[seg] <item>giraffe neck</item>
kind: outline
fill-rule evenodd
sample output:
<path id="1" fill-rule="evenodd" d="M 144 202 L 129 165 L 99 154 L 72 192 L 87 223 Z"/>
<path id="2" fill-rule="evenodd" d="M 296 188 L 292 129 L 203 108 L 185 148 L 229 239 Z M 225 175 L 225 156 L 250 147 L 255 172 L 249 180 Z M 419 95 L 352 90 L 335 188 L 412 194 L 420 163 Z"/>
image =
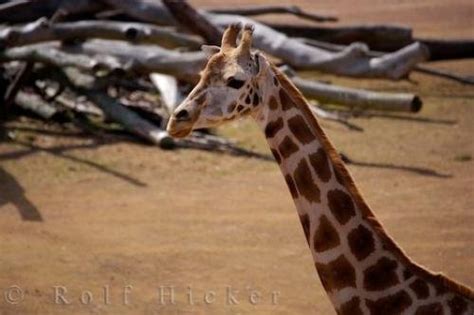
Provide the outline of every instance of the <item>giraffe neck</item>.
<path id="1" fill-rule="evenodd" d="M 386 234 L 360 195 L 344 165 L 312 114 L 308 104 L 285 76 L 273 66 L 258 84 L 263 87 L 263 105 L 253 115 L 263 131 L 273 154 L 280 167 L 293 199 L 320 279 L 338 314 L 414 314 L 419 309 L 426 310 L 426 314 L 450 314 L 451 305 L 459 305 L 461 315 L 474 309 L 472 290 L 461 287 L 465 295 L 449 292 L 448 288 L 457 288 L 457 284 L 437 275 L 432 274 L 411 262 Z"/>

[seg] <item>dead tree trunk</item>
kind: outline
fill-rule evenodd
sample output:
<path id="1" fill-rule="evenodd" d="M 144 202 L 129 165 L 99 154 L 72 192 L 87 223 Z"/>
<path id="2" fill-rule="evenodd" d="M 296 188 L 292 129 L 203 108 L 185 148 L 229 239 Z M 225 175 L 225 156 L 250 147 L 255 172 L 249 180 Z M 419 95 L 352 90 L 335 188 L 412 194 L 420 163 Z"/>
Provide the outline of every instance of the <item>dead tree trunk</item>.
<path id="1" fill-rule="evenodd" d="M 367 110 L 397 111 L 410 112 L 417 112 L 421 109 L 422 105 L 421 99 L 415 95 L 407 93 L 387 93 L 377 92 L 331 85 L 325 84 L 310 80 L 307 80 L 297 76 L 294 72 L 287 68 L 282 68 L 283 72 L 289 76 L 292 81 L 305 96 L 315 99 L 321 103 L 326 104 L 342 105 L 346 107 Z"/>
<path id="2" fill-rule="evenodd" d="M 390 51 L 397 50 L 413 43 L 412 30 L 407 27 L 392 25 L 365 25 L 343 26 L 335 26 L 331 27 L 315 26 L 292 25 L 286 24 L 275 24 L 269 23 L 268 26 L 291 37 L 302 37 L 335 44 L 348 45 L 355 42 L 362 42 L 366 44 L 373 50 Z"/>
<path id="3" fill-rule="evenodd" d="M 20 91 L 17 94 L 15 98 L 15 103 L 20 107 L 27 111 L 31 112 L 46 120 L 52 118 L 57 112 L 56 108 L 45 101 L 39 95 L 32 93 L 28 93 Z"/>
<path id="4" fill-rule="evenodd" d="M 425 45 L 428 49 L 430 53 L 430 61 L 457 59 L 470 58 L 474 58 L 474 40 L 455 40 L 414 38 L 410 28 L 391 25 L 362 25 L 331 27 L 309 26 L 278 24 L 273 24 L 269 23 L 268 25 L 277 30 L 291 37 L 300 37 L 334 44 L 345 45 L 349 45 L 355 42 L 362 42 L 368 45 L 371 50 L 387 52 L 392 52 L 400 49 L 415 42 L 419 42 Z"/>
<path id="5" fill-rule="evenodd" d="M 75 40 L 82 40 L 90 38 L 95 38 L 130 41 L 136 43 L 140 43 L 157 44 L 166 48 L 187 47 L 193 49 L 199 48 L 203 42 L 194 36 L 178 33 L 169 29 L 149 24 L 107 21 L 84 21 L 60 23 L 50 23 L 45 19 L 41 19 L 34 22 L 21 26 L 16 26 L 0 28 L 0 47 L 8 47 L 19 46 L 41 42 L 58 40 L 62 41 Z"/>

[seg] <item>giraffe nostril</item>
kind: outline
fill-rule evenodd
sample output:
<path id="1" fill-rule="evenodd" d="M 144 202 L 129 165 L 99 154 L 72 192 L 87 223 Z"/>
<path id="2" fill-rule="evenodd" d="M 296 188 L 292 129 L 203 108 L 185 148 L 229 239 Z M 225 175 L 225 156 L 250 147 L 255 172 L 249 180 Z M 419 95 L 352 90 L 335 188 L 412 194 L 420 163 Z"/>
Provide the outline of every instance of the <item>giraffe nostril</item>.
<path id="1" fill-rule="evenodd" d="M 178 120 L 183 121 L 190 120 L 189 112 L 187 110 L 183 109 L 176 113 L 175 118 Z"/>

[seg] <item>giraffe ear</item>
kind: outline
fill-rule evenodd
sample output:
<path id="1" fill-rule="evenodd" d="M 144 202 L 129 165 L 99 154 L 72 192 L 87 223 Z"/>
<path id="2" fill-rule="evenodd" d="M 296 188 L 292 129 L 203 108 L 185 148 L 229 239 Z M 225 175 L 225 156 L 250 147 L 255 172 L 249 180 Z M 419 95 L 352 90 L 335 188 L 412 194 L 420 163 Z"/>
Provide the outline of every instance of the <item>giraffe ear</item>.
<path id="1" fill-rule="evenodd" d="M 203 45 L 202 44 L 201 49 L 205 54 L 208 59 L 213 55 L 219 52 L 220 52 L 220 47 L 213 45 Z"/>

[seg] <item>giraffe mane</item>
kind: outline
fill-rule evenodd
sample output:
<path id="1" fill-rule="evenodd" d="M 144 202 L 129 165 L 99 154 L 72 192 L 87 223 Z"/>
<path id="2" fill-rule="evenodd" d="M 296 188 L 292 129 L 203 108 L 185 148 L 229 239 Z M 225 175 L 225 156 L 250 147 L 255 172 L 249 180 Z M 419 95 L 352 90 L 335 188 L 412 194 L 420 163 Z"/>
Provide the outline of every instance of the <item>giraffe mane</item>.
<path id="1" fill-rule="evenodd" d="M 470 288 L 451 279 L 440 273 L 434 273 L 427 270 L 411 260 L 389 235 L 385 231 L 382 225 L 376 218 L 373 212 L 365 201 L 361 193 L 360 193 L 340 156 L 332 144 L 328 139 L 311 110 L 307 101 L 302 94 L 286 75 L 277 68 L 274 64 L 270 62 L 271 67 L 282 87 L 307 119 L 333 163 L 336 176 L 341 179 L 345 186 L 353 197 L 354 201 L 361 211 L 364 219 L 374 228 L 375 232 L 380 239 L 384 248 L 388 249 L 408 268 L 410 272 L 461 295 L 469 299 L 474 300 L 474 291 Z"/>

